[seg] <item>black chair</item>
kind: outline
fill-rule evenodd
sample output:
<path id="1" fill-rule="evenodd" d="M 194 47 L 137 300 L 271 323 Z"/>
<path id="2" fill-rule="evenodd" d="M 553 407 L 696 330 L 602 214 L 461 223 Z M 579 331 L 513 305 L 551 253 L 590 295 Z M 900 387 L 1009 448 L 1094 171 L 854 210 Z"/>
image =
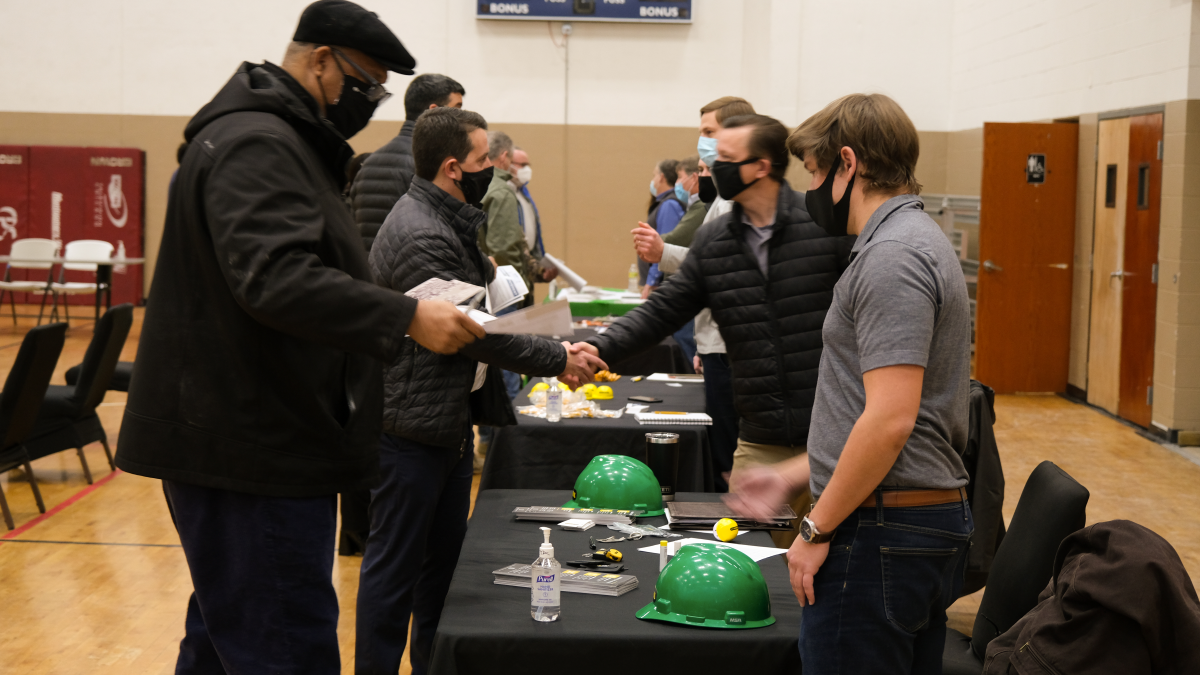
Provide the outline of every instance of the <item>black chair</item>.
<path id="1" fill-rule="evenodd" d="M 65 340 L 66 324 L 57 323 L 36 327 L 27 333 L 0 394 L 0 460 L 0 472 L 23 466 L 40 512 L 45 513 L 45 507 L 30 464 L 31 458 L 23 443 L 34 426 L 38 410 L 42 403 Z M 0 508 L 9 531 L 15 528 L 15 524 L 4 494 L 0 490 Z"/>
<path id="2" fill-rule="evenodd" d="M 1051 579 L 1055 556 L 1060 543 L 1070 534 L 1084 527 L 1089 491 L 1050 461 L 1044 461 L 1034 470 L 1024 488 L 1009 528 L 996 553 L 970 638 L 955 630 L 947 630 L 943 667 L 943 675 L 979 675 L 983 668 L 983 657 L 990 641 L 1007 630 L 1037 604 L 1037 597 Z"/>
<path id="3" fill-rule="evenodd" d="M 119 361 L 110 380 L 107 385 L 107 389 L 113 391 L 128 392 L 130 383 L 132 377 L 134 362 Z M 77 384 L 82 367 L 82 363 L 68 369 L 65 373 L 67 384 L 73 386 Z"/>
<path id="4" fill-rule="evenodd" d="M 108 310 L 96 325 L 95 332 L 87 350 L 75 385 L 57 385 L 49 387 L 37 418 L 36 425 L 25 444 L 31 459 L 37 459 L 69 449 L 76 449 L 88 484 L 94 482 L 82 448 L 89 443 L 99 442 L 103 445 L 110 467 L 115 469 L 113 455 L 107 441 L 107 436 L 95 410 L 103 400 L 132 324 L 133 305 L 126 303 Z"/>

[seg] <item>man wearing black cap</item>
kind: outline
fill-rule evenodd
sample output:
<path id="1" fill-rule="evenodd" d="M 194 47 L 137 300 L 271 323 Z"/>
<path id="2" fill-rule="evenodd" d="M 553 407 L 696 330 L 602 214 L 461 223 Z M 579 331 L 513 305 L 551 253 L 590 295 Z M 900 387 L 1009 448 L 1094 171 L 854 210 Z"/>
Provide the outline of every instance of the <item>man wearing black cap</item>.
<path id="1" fill-rule="evenodd" d="M 387 93 L 383 86 L 388 70 L 411 74 L 415 61 L 376 15 L 346 1 L 322 0 L 306 8 L 282 66 L 244 63 L 226 86 L 187 124 L 187 145 L 170 198 L 162 244 L 123 425 L 117 462 L 124 471 L 161 479 L 194 583 L 176 673 L 339 673 L 338 604 L 331 581 L 337 493 L 371 486 L 379 472 L 378 444 L 382 415 L 382 362 L 393 362 L 408 337 L 436 353 L 451 354 L 485 333 L 448 303 L 417 301 L 375 284 L 355 225 L 340 196 L 351 149 L 345 141 L 364 126 Z"/>

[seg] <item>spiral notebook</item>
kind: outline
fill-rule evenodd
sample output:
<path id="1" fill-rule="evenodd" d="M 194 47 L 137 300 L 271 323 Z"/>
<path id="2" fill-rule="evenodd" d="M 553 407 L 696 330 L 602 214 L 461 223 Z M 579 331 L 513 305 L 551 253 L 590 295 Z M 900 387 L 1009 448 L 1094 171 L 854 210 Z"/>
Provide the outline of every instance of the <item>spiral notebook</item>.
<path id="1" fill-rule="evenodd" d="M 634 415 L 635 419 L 641 424 L 691 425 L 712 425 L 712 418 L 708 415 L 704 413 L 695 413 L 675 414 L 659 412 L 641 412 Z"/>

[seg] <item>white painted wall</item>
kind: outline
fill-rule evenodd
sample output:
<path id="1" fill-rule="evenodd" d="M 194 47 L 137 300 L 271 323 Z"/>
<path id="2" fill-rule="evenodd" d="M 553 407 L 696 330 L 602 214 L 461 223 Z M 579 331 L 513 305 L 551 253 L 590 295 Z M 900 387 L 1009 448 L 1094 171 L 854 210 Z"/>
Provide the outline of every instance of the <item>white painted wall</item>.
<path id="1" fill-rule="evenodd" d="M 468 90 L 467 105 L 496 122 L 671 126 L 692 126 L 700 105 L 722 94 L 742 94 L 763 111 L 794 125 L 840 94 L 875 90 L 895 97 L 923 131 L 970 129 L 988 121 L 1029 120 L 1124 108 L 1200 96 L 1200 49 L 1192 49 L 1197 26 L 1189 0 L 838 0 L 695 0 L 693 25 L 576 24 L 565 45 L 557 23 L 476 21 L 471 0 L 362 0 L 388 23 L 419 60 L 418 72 L 443 72 L 457 78 Z M 243 60 L 279 60 L 306 0 L 208 0 L 203 4 L 137 0 L 0 0 L 0 63 L 9 64 L 0 83 L 0 111 L 190 115 L 204 104 Z M 403 119 L 400 95 L 378 112 L 379 119 Z M 394 75 L 389 88 L 401 93 L 409 78 Z"/>

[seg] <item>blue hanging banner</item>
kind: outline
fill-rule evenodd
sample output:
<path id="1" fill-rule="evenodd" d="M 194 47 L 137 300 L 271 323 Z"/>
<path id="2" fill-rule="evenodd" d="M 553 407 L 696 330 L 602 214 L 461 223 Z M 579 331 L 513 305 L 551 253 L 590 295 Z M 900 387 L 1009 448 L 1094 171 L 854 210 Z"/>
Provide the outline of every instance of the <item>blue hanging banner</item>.
<path id="1" fill-rule="evenodd" d="M 692 23 L 692 0 L 663 1 L 659 0 L 521 0 L 498 2 L 475 0 L 477 19 L 509 20 L 626 22 L 651 23 Z"/>

